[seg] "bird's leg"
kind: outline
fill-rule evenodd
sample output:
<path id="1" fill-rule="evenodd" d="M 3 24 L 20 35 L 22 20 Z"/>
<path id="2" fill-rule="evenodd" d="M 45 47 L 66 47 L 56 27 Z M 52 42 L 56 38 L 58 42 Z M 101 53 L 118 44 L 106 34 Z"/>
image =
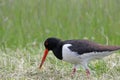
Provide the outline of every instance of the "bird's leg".
<path id="1" fill-rule="evenodd" d="M 86 72 L 88 79 L 90 75 L 90 73 L 89 69 L 86 69 Z"/>
<path id="2" fill-rule="evenodd" d="M 71 75 L 72 78 L 76 72 L 76 69 L 77 65 L 74 65 L 73 68 Z"/>
<path id="3" fill-rule="evenodd" d="M 90 78 L 90 70 L 88 66 L 87 67 L 87 62 L 83 62 L 82 65 L 83 67 L 86 71 L 87 77 Z"/>
<path id="4" fill-rule="evenodd" d="M 73 68 L 72 75 L 74 75 L 76 71 L 76 68 Z"/>
<path id="5" fill-rule="evenodd" d="M 71 74 L 71 77 L 73 77 L 76 71 L 76 68 L 73 68 L 73 70 Z"/>

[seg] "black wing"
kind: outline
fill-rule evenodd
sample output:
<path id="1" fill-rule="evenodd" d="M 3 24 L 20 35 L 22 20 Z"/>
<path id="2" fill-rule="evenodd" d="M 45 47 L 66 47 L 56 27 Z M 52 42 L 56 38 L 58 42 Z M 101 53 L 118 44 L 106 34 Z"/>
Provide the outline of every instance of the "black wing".
<path id="1" fill-rule="evenodd" d="M 95 43 L 91 41 L 85 40 L 68 40 L 63 42 L 66 44 L 71 44 L 73 45 L 68 48 L 73 51 L 79 53 L 77 54 L 82 54 L 92 52 L 97 52 L 110 51 L 119 50 L 120 48 L 120 46 L 107 46 Z"/>

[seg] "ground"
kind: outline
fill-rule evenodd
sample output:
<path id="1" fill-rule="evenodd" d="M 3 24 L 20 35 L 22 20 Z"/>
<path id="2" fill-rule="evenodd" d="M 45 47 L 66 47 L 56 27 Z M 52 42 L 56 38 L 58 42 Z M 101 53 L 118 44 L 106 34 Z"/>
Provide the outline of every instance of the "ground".
<path id="1" fill-rule="evenodd" d="M 17 49 L 15 50 L 7 49 L 4 51 L 5 50 L 0 50 L 0 55 L 1 53 L 0 60 L 0 79 L 5 80 L 5 79 L 10 80 L 17 80 L 15 79 L 22 80 L 81 80 L 87 80 L 86 74 L 84 70 L 82 67 L 78 68 L 78 70 L 76 74 L 72 77 L 70 76 L 72 69 L 72 64 L 56 59 L 54 55 L 50 52 L 45 62 L 45 63 L 41 69 L 39 69 L 39 66 L 42 56 L 43 50 L 36 50 L 36 51 L 31 49 L 31 51 L 26 49 Z M 90 62 L 89 66 L 91 69 L 92 73 L 90 77 L 91 80 L 119 80 L 120 78 L 120 57 L 119 53 L 115 53 L 111 55 L 100 60 L 98 60 Z M 30 53 L 34 53 L 35 52 L 39 54 L 32 54 Z"/>

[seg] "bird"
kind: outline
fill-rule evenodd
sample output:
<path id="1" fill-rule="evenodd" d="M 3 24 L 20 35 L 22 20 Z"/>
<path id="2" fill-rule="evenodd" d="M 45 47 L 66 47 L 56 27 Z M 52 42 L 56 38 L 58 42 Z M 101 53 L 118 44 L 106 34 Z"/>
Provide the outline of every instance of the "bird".
<path id="1" fill-rule="evenodd" d="M 86 71 L 86 75 L 89 76 L 91 74 L 90 67 L 89 69 L 88 65 L 91 60 L 100 59 L 109 55 L 115 52 L 116 51 L 120 50 L 120 46 L 116 46 L 106 45 L 100 44 L 89 40 L 81 39 L 66 40 L 62 40 L 58 38 L 52 37 L 50 37 L 46 39 L 44 43 L 45 49 L 44 54 L 42 58 L 41 62 L 39 66 L 40 69 L 45 61 L 46 57 L 47 56 L 49 51 L 52 51 L 55 56 L 57 59 L 65 61 L 70 63 L 73 64 L 73 69 L 71 75 L 73 76 L 76 72 L 77 67 L 81 65 L 85 70 Z"/>

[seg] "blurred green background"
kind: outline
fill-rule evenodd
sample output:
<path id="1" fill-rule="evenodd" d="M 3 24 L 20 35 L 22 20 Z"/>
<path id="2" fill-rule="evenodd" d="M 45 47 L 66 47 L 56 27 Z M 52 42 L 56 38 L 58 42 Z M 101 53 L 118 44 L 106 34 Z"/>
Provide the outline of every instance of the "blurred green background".
<path id="1" fill-rule="evenodd" d="M 7 47 L 12 48 L 23 47 L 27 47 L 28 44 L 42 44 L 46 38 L 55 36 L 64 40 L 69 39 L 87 39 L 104 44 L 115 45 L 120 45 L 120 0 L 0 0 L 0 47 Z"/>

